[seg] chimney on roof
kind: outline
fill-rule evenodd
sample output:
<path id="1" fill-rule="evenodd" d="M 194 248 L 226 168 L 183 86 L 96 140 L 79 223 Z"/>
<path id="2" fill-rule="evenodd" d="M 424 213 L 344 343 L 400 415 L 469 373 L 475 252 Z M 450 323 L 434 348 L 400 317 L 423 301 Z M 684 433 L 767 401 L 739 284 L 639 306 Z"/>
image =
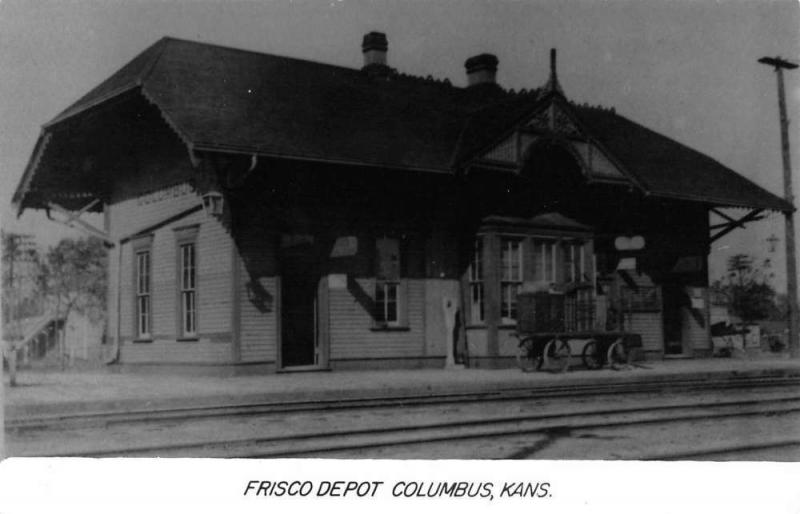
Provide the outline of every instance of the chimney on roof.
<path id="1" fill-rule="evenodd" d="M 468 81 L 470 87 L 483 84 L 496 84 L 496 74 L 499 61 L 497 57 L 492 54 L 485 53 L 471 57 L 465 61 L 465 65 Z"/>
<path id="2" fill-rule="evenodd" d="M 388 42 L 385 34 L 380 32 L 374 31 L 364 35 L 362 43 L 362 50 L 364 58 L 364 68 L 375 66 L 387 66 L 387 62 Z"/>

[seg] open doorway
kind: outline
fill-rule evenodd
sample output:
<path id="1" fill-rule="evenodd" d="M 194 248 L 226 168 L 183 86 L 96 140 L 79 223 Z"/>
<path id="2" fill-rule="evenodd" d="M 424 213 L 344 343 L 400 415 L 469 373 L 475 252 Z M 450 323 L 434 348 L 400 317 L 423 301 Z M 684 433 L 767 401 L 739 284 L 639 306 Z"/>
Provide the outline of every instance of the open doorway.
<path id="1" fill-rule="evenodd" d="M 322 346 L 324 339 L 320 329 L 320 291 L 322 275 L 322 255 L 320 249 L 312 236 L 293 236 L 282 241 L 280 253 L 281 281 L 281 368 L 315 368 L 324 366 Z"/>
<path id="2" fill-rule="evenodd" d="M 662 285 L 663 308 L 662 312 L 664 337 L 664 351 L 667 356 L 677 356 L 684 355 L 683 324 L 683 311 L 686 300 L 686 294 L 683 287 L 675 285 Z"/>

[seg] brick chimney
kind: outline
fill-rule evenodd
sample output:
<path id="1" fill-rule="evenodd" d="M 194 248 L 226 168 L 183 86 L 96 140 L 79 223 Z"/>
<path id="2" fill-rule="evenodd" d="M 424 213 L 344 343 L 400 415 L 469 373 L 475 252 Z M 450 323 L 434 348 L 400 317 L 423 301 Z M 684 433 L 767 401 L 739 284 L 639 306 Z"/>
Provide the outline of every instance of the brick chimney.
<path id="1" fill-rule="evenodd" d="M 362 50 L 364 58 L 364 68 L 376 66 L 387 66 L 387 62 L 388 42 L 385 34 L 380 32 L 373 32 L 364 35 L 362 43 Z"/>
<path id="2" fill-rule="evenodd" d="M 499 61 L 497 57 L 492 54 L 485 53 L 471 57 L 465 61 L 465 65 L 468 81 L 470 87 L 483 84 L 496 84 L 496 74 Z"/>

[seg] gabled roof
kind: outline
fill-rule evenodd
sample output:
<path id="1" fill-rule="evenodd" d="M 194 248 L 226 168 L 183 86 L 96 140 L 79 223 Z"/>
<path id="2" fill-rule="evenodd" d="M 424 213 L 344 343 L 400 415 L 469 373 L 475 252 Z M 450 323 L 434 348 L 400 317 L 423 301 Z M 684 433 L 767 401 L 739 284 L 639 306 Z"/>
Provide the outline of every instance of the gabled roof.
<path id="1" fill-rule="evenodd" d="M 698 201 L 726 206 L 755 207 L 777 210 L 792 210 L 791 204 L 760 187 L 710 157 L 636 123 L 607 109 L 575 106 L 575 110 L 580 120 L 593 136 L 622 163 L 642 184 L 646 191 L 654 195 Z"/>
<path id="2" fill-rule="evenodd" d="M 449 172 L 449 160 L 462 126 L 466 109 L 462 100 L 463 90 L 441 82 L 397 75 L 391 80 L 372 79 L 360 70 L 164 37 L 70 107 L 47 125 L 53 125 L 103 101 L 111 95 L 140 85 L 143 94 L 160 109 L 163 115 L 184 140 L 197 149 L 228 150 L 331 161 Z"/>
<path id="3" fill-rule="evenodd" d="M 189 147 L 195 150 L 238 152 L 310 160 L 454 174 L 477 152 L 513 128 L 515 123 L 539 109 L 557 93 L 540 89 L 515 95 L 495 86 L 457 88 L 447 82 L 404 75 L 391 70 L 387 75 L 377 77 L 360 70 L 164 37 L 46 124 L 13 201 L 25 208 L 24 197 L 41 160 L 47 160 L 46 142 L 56 127 L 127 92 L 138 91 L 157 107 L 164 119 Z M 573 112 L 593 138 L 602 144 L 625 169 L 639 180 L 646 193 L 728 206 L 791 210 L 791 205 L 710 158 L 609 111 L 572 106 Z"/>

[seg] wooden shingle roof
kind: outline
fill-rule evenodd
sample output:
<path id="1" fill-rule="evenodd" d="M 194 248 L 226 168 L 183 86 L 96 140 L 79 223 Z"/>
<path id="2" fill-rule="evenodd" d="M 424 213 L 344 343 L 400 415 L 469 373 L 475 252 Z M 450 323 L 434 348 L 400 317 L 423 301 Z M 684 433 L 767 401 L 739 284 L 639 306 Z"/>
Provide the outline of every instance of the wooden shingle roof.
<path id="1" fill-rule="evenodd" d="M 458 88 L 446 82 L 392 73 L 378 78 L 360 70 L 164 37 L 45 125 L 40 140 L 47 141 L 54 127 L 122 94 L 137 90 L 159 109 L 163 117 L 187 145 L 196 150 L 241 152 L 262 155 L 454 174 L 477 149 L 485 145 L 545 99 L 541 90 L 511 95 L 498 87 Z M 649 194 L 693 200 L 716 205 L 791 210 L 791 205 L 705 155 L 606 110 L 572 107 L 585 126 L 645 187 Z M 36 150 L 13 199 L 24 209 L 24 197 L 43 152 Z"/>

